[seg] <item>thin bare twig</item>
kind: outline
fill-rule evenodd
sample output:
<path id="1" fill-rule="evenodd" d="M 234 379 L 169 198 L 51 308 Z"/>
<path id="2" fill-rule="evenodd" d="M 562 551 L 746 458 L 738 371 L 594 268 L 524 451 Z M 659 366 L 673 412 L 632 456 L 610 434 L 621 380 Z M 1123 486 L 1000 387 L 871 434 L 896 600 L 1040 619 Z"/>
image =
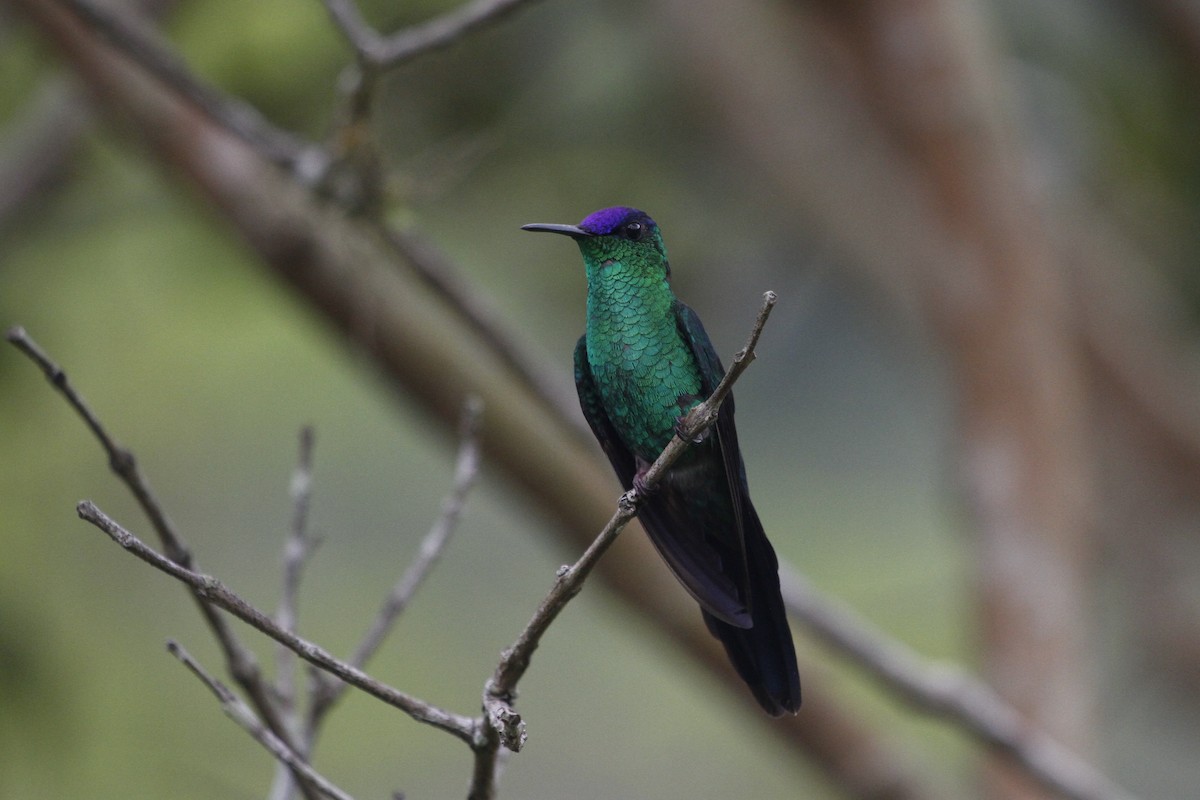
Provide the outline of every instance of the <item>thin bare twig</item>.
<path id="1" fill-rule="evenodd" d="M 485 735 L 483 745 L 476 748 L 476 763 L 470 797 L 474 800 L 493 797 L 496 756 L 500 744 L 514 752 L 520 750 L 527 738 L 524 722 L 512 706 L 517 684 L 528 668 L 533 654 L 546 630 L 571 599 L 579 593 L 585 580 L 601 557 L 636 514 L 642 498 L 635 488 L 621 495 L 615 513 L 576 563 L 559 569 L 554 584 L 512 646 L 505 650 L 495 671 L 486 684 L 483 698 Z M 777 298 L 774 292 L 768 290 L 744 349 L 736 354 L 730 367 L 710 397 L 692 409 L 680 425 L 677 433 L 645 474 L 646 487 L 653 488 L 663 475 L 697 437 L 715 423 L 721 406 L 735 382 L 756 357 L 755 348 Z"/>
<path id="2" fill-rule="evenodd" d="M 477 397 L 470 397 L 464 404 L 462 421 L 460 425 L 460 446 L 456 464 L 453 488 L 443 502 L 442 513 L 422 542 L 417 559 L 396 583 L 364 638 L 348 662 L 359 669 L 364 668 L 439 557 L 455 528 L 467 495 L 477 476 L 480 456 L 478 436 L 482 403 Z M 311 756 L 322 721 L 344 693 L 347 684 L 311 666 L 309 701 L 304 720 L 295 727 L 305 755 Z M 283 800 L 289 797 L 294 778 L 293 773 L 280 769 L 268 797 L 272 800 Z M 293 657 L 292 651 L 281 645 L 282 650 Z M 302 444 L 301 464 L 305 463 Z M 306 483 L 311 474 L 305 469 Z"/>
<path id="3" fill-rule="evenodd" d="M 353 800 L 353 798 L 315 770 L 272 732 L 236 694 L 205 670 L 184 648 L 174 641 L 169 641 L 167 646 L 169 652 L 182 662 L 216 697 L 223 711 L 271 754 L 279 762 L 295 773 L 299 773 L 308 784 L 321 794 L 334 800 Z"/>
<path id="4" fill-rule="evenodd" d="M 52 360 L 21 326 L 16 326 L 7 331 L 6 338 L 41 369 L 47 379 L 75 411 L 91 431 L 106 453 L 111 469 L 127 486 L 149 519 L 160 539 L 168 557 L 180 564 L 188 565 L 191 561 L 191 554 L 177 534 L 137 464 L 134 454 L 114 440 L 88 405 L 70 383 L 64 370 Z"/>
<path id="5" fill-rule="evenodd" d="M 460 444 L 456 460 L 452 488 L 443 501 L 439 516 L 423 540 L 417 557 L 394 586 L 370 628 L 350 658 L 350 663 L 362 667 L 372 657 L 437 561 L 457 527 L 467 496 L 478 476 L 480 461 L 479 429 L 483 402 L 473 395 L 465 401 L 460 428 Z"/>
<path id="6" fill-rule="evenodd" d="M 387 37 L 380 52 L 376 56 L 379 62 L 390 69 L 408 62 L 426 53 L 452 45 L 467 34 L 497 21 L 503 16 L 516 10 L 531 0 L 472 0 L 449 12 L 424 23 L 410 27 Z"/>
<path id="7" fill-rule="evenodd" d="M 312 491 L 312 458 L 314 442 L 314 431 L 309 425 L 300 430 L 297 463 L 292 476 L 290 491 L 293 501 L 293 517 L 284 549 L 281 599 L 275 615 L 276 621 L 282 629 L 295 632 L 297 628 L 299 588 L 304 567 L 318 542 L 308 534 L 308 515 Z M 295 654 L 285 646 L 280 645 L 277 655 L 276 693 L 286 713 L 294 709 L 295 699 L 294 676 Z"/>
<path id="8" fill-rule="evenodd" d="M 984 683 L 956 666 L 926 663 L 908 647 L 877 630 L 844 605 L 817 592 L 796 570 L 781 562 L 779 573 L 784 603 L 789 612 L 834 649 L 919 710 L 948 719 L 986 745 L 1010 757 L 1030 777 L 1069 800 L 1133 800 L 1133 796 L 1028 721 Z"/>
<path id="9" fill-rule="evenodd" d="M 363 17 L 355 0 L 321 0 L 335 25 L 361 59 L 381 45 L 382 37 Z"/>
<path id="10" fill-rule="evenodd" d="M 472 0 L 442 15 L 387 36 L 381 35 L 366 22 L 353 0 L 322 0 L 331 17 L 368 69 L 379 70 L 394 68 L 430 51 L 449 46 L 473 31 L 497 21 L 530 0 Z"/>
<path id="11" fill-rule="evenodd" d="M 133 555 L 191 587 L 208 602 L 232 614 L 276 641 L 287 646 L 306 661 L 327 671 L 389 705 L 402 710 L 414 719 L 445 731 L 473 745 L 477 734 L 475 719 L 451 713 L 398 690 L 375 679 L 349 664 L 336 658 L 319 646 L 279 627 L 270 616 L 251 605 L 215 578 L 189 570 L 164 557 L 106 515 L 90 501 L 81 501 L 76 508 L 79 516 L 104 532 L 117 543 Z"/>
<path id="12" fill-rule="evenodd" d="M 134 454 L 114 440 L 88 405 L 69 382 L 66 374 L 19 325 L 7 331 L 6 338 L 42 370 L 47 379 L 77 413 L 98 440 L 108 457 L 111 469 L 127 486 L 147 516 L 160 541 L 169 560 L 183 570 L 194 571 L 198 569 L 190 551 L 176 531 L 138 466 Z M 294 748 L 294 742 L 278 710 L 274 697 L 262 675 L 258 662 L 253 653 L 240 642 L 221 615 L 208 603 L 202 592 L 193 590 L 192 595 L 203 618 L 217 640 L 224 656 L 231 676 L 247 693 L 258 714 L 263 718 L 274 733 Z"/>
<path id="13" fill-rule="evenodd" d="M 443 501 L 441 513 L 421 543 L 418 556 L 393 586 L 368 630 L 348 660 L 349 665 L 362 669 L 379 648 L 444 550 L 456 528 L 467 496 L 478 475 L 480 460 L 479 428 L 483 403 L 476 397 L 470 397 L 464 404 L 460 429 L 460 443 L 456 461 L 452 488 Z M 321 721 L 344 692 L 346 684 L 330 677 L 327 673 L 316 673 L 314 677 L 312 700 L 302 734 L 311 745 Z"/>
<path id="14" fill-rule="evenodd" d="M 315 433 L 310 425 L 301 429 L 299 437 L 299 452 L 290 487 L 293 504 L 293 518 L 284 547 L 282 591 L 275 618 L 280 627 L 293 633 L 297 631 L 299 587 L 304 568 L 320 541 L 308 535 L 308 514 L 312 490 L 312 459 Z M 298 743 L 299 751 L 305 758 L 311 757 L 311 743 L 298 727 L 295 681 L 296 655 L 284 645 L 279 645 L 276 652 L 276 669 L 275 692 L 281 714 L 286 720 Z M 291 797 L 295 781 L 295 773 L 286 768 L 286 764 L 280 762 L 267 797 L 271 800 L 286 800 Z"/>
<path id="15" fill-rule="evenodd" d="M 331 20 L 355 51 L 355 63 L 346 70 L 339 81 L 340 107 L 336 114 L 330 158 L 318 184 L 321 191 L 337 199 L 343 207 L 378 221 L 382 211 L 384 190 L 380 166 L 380 158 L 369 124 L 374 97 L 382 74 L 431 50 L 450 45 L 471 31 L 497 20 L 527 0 L 473 0 L 439 17 L 387 36 L 382 35 L 366 21 L 354 0 L 322 0 Z"/>

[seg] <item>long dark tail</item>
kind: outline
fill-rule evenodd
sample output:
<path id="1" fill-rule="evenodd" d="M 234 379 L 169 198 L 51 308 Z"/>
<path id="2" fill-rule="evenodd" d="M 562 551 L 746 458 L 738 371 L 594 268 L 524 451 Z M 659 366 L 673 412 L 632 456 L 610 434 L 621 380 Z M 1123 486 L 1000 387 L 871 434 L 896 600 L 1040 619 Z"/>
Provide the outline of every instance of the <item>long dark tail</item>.
<path id="1" fill-rule="evenodd" d="M 734 667 L 765 711 L 773 716 L 797 712 L 801 704 L 801 690 L 793 642 L 780 591 L 777 559 L 752 506 L 747 502 L 744 522 L 753 625 L 749 628 L 739 628 L 722 621 L 702 610 L 705 622 L 710 632 L 721 641 Z"/>

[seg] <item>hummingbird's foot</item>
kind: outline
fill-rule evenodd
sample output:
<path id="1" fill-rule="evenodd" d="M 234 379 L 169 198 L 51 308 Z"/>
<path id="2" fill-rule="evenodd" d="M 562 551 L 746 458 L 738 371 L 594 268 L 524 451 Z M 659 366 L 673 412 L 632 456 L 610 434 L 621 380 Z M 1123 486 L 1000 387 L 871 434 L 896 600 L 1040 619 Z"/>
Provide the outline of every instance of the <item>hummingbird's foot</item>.
<path id="1" fill-rule="evenodd" d="M 651 465 L 640 458 L 636 458 L 637 470 L 632 481 L 633 487 L 637 492 L 640 497 L 648 497 L 658 491 L 658 485 L 648 485 L 646 481 L 646 477 Z"/>
<path id="2" fill-rule="evenodd" d="M 675 434 L 682 440 L 689 441 L 688 437 L 685 430 L 685 424 L 687 421 L 687 415 L 683 415 L 676 418 L 674 429 Z M 708 438 L 712 430 L 711 426 L 689 440 L 692 444 L 701 444 Z"/>

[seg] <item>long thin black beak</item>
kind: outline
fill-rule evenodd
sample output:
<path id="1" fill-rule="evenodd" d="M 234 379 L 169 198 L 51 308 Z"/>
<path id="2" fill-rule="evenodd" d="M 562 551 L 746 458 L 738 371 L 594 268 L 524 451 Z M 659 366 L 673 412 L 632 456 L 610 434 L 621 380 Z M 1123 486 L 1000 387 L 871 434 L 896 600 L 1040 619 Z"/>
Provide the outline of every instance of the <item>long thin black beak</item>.
<path id="1" fill-rule="evenodd" d="M 521 226 L 522 230 L 537 232 L 548 232 L 566 235 L 576 239 L 591 237 L 594 235 L 576 225 L 558 224 L 531 223 Z"/>

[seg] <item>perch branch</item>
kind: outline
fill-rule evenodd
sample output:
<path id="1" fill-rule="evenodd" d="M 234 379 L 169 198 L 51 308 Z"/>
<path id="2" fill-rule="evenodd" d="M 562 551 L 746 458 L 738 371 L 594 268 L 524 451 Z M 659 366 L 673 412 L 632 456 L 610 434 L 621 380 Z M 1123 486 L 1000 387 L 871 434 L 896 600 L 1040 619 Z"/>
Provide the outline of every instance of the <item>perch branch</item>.
<path id="1" fill-rule="evenodd" d="M 205 670 L 184 648 L 174 641 L 169 641 L 167 647 L 169 652 L 182 662 L 216 697 L 224 713 L 241 727 L 279 762 L 302 776 L 305 781 L 322 795 L 337 800 L 354 800 L 350 796 L 317 772 L 272 732 L 236 694 Z"/>
<path id="2" fill-rule="evenodd" d="M 592 568 L 621 531 L 636 514 L 642 498 L 636 490 L 631 489 L 622 496 L 616 511 L 597 537 L 575 564 L 560 571 L 555 584 L 513 646 L 506 650 L 488 688 L 489 697 L 509 699 L 529 664 L 532 654 L 549 625 L 570 599 L 578 593 Z M 775 292 L 767 292 L 746 346 L 735 355 L 730 368 L 710 397 L 692 409 L 680 427 L 680 434 L 674 437 L 645 474 L 646 487 L 654 487 L 692 441 L 715 422 L 721 406 L 736 381 L 755 358 L 755 347 L 776 300 Z"/>
<path id="3" fill-rule="evenodd" d="M 230 613 L 290 649 L 306 661 L 329 672 L 389 705 L 402 710 L 414 719 L 450 733 L 460 739 L 472 743 L 476 734 L 476 725 L 473 719 L 450 713 L 378 681 L 355 667 L 334 657 L 322 648 L 282 628 L 266 614 L 251 605 L 215 578 L 189 570 L 161 555 L 106 515 L 90 501 L 81 501 L 77 507 L 78 515 L 104 532 L 123 548 L 140 559 L 191 587 L 208 602 Z"/>
<path id="4" fill-rule="evenodd" d="M 520 716 L 512 707 L 517 684 L 528 668 L 533 654 L 546 630 L 570 600 L 579 593 L 585 580 L 601 557 L 636 514 L 642 499 L 637 489 L 631 489 L 620 497 L 617 509 L 599 534 L 575 564 L 560 568 L 554 584 L 512 646 L 505 650 L 493 675 L 486 684 L 483 698 L 485 741 L 476 751 L 476 764 L 470 798 L 491 798 L 495 763 L 499 745 L 515 752 L 520 750 L 526 739 L 525 725 Z M 755 348 L 777 298 L 773 291 L 764 293 L 763 302 L 745 347 L 735 355 L 732 364 L 710 397 L 692 409 L 680 425 L 680 429 L 646 473 L 646 486 L 652 489 L 691 442 L 715 422 L 721 407 L 736 381 L 755 358 Z"/>

